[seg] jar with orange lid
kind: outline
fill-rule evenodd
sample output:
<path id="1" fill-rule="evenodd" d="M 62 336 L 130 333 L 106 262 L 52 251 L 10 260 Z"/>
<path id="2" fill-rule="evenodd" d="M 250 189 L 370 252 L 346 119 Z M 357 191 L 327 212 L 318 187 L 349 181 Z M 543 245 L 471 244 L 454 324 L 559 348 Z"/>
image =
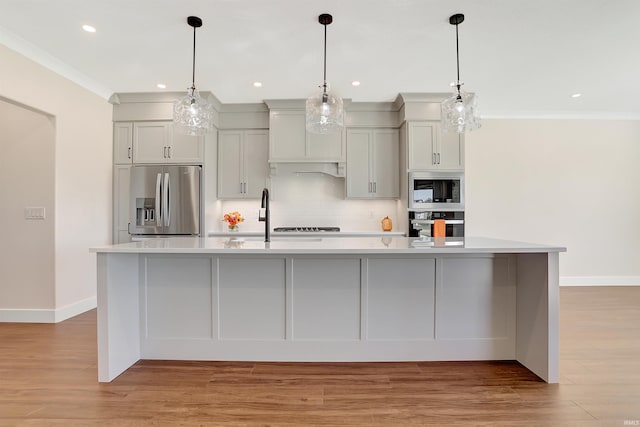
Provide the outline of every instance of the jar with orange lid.
<path id="1" fill-rule="evenodd" d="M 384 231 L 391 231 L 392 229 L 392 220 L 387 216 L 386 216 L 382 219 L 381 223 L 383 232 Z"/>

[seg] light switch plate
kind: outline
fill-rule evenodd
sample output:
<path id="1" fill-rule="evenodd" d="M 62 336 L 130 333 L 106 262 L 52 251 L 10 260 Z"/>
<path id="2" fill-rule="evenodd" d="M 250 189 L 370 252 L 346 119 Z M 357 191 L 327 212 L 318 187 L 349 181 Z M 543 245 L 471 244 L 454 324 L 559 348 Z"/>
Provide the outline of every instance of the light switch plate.
<path id="1" fill-rule="evenodd" d="M 25 219 L 32 220 L 41 220 L 45 219 L 45 208 L 43 207 L 25 207 L 24 216 L 25 214 Z"/>

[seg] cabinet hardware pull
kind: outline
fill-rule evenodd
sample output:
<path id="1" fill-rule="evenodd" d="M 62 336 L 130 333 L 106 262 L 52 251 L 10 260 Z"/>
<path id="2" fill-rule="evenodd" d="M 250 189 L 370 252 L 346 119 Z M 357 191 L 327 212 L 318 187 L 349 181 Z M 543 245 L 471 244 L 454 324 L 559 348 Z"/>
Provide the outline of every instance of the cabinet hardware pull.
<path id="1" fill-rule="evenodd" d="M 437 164 L 440 164 L 440 153 L 437 153 Z"/>
<path id="2" fill-rule="evenodd" d="M 432 153 L 432 164 L 434 164 L 435 166 L 436 162 L 436 154 L 434 153 Z"/>
<path id="3" fill-rule="evenodd" d="M 129 159 L 133 158 L 131 156 L 132 147 L 128 147 L 128 159 Z"/>
<path id="4" fill-rule="evenodd" d="M 168 151 L 168 158 L 171 158 L 171 146 L 169 146 L 167 151 Z"/>
<path id="5" fill-rule="evenodd" d="M 377 191 L 377 183 L 375 182 L 373 182 L 373 193 L 376 193 Z"/>
<path id="6" fill-rule="evenodd" d="M 165 158 L 167 158 L 166 153 L 166 147 L 167 149 L 166 145 L 164 148 L 163 146 L 163 158 L 167 159 Z"/>

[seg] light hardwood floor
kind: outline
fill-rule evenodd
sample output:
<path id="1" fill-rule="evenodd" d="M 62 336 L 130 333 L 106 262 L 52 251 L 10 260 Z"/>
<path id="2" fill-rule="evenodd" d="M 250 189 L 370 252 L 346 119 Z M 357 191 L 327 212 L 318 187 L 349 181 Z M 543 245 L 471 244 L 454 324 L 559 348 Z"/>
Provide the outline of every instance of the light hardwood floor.
<path id="1" fill-rule="evenodd" d="M 358 363 L 252 363 L 140 361 L 110 384 L 98 384 L 96 362 L 96 310 L 58 324 L 0 324 L 0 426 L 261 426 L 383 426 L 418 425 L 441 426 L 611 426 L 640 425 L 640 287 L 561 288 L 560 341 L 560 384 L 549 386 L 516 362 Z"/>

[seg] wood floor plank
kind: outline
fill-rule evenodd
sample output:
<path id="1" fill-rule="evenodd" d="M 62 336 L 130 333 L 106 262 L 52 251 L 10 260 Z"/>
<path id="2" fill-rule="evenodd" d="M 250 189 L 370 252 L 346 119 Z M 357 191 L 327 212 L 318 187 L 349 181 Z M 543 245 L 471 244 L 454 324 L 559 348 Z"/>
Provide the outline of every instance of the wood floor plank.
<path id="1" fill-rule="evenodd" d="M 279 427 L 418 426 L 576 426 L 585 427 L 620 426 L 640 419 L 640 287 L 561 288 L 560 335 L 560 384 L 550 386 L 515 361 L 475 362 L 340 363 L 270 363 L 143 360 L 137 363 L 111 383 L 97 384 L 96 347 L 96 312 L 92 311 L 58 324 L 0 324 L 0 426 L 137 426 Z"/>

